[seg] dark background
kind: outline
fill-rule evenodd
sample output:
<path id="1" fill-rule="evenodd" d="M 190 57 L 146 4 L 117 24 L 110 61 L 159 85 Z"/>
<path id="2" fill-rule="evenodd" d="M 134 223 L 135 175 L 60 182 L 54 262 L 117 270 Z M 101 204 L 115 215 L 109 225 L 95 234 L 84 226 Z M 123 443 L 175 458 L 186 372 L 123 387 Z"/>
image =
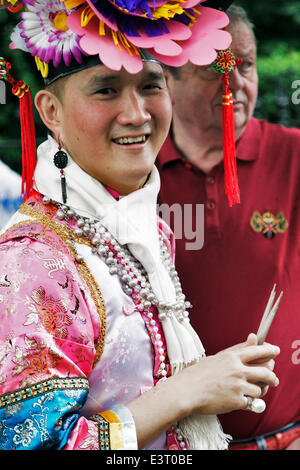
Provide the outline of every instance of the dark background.
<path id="1" fill-rule="evenodd" d="M 276 0 L 238 0 L 235 4 L 243 6 L 247 11 L 251 21 L 255 24 L 255 28 L 258 46 L 258 68 L 260 83 L 259 97 L 255 115 L 273 122 L 291 126 L 299 127 L 300 121 L 300 104 L 296 104 L 292 97 L 300 97 L 300 92 L 296 95 L 297 89 L 291 87 L 294 81 L 299 80 L 299 85 L 293 84 L 300 89 L 300 0 L 294 0 L 289 2 Z M 14 78 L 23 80 L 32 87 L 32 93 L 35 94 L 42 82 L 39 71 L 37 72 L 33 58 L 21 51 L 9 51 L 10 34 L 14 25 L 19 21 L 18 15 L 5 10 L 0 10 L 0 55 L 13 64 L 13 74 Z M 21 172 L 20 130 L 17 98 L 13 97 L 8 89 L 7 96 L 7 105 L 0 105 L 0 159 L 17 171 Z M 45 140 L 46 132 L 39 118 L 35 112 L 37 143 Z"/>

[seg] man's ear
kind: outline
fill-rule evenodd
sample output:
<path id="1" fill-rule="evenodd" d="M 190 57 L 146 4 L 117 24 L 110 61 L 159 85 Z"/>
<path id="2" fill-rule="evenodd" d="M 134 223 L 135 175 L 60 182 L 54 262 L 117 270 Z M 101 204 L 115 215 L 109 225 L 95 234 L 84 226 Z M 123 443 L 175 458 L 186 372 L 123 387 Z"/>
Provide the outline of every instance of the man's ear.
<path id="1" fill-rule="evenodd" d="M 62 105 L 58 98 L 52 93 L 46 90 L 40 90 L 35 97 L 35 105 L 39 113 L 41 119 L 47 128 L 52 131 L 54 135 L 59 135 L 61 127 L 62 119 L 61 121 L 62 109 Z"/>
<path id="2" fill-rule="evenodd" d="M 165 68 L 164 72 L 166 81 L 170 96 L 172 105 L 174 105 L 174 77 L 173 77 L 171 72 L 167 69 L 169 68 Z"/>

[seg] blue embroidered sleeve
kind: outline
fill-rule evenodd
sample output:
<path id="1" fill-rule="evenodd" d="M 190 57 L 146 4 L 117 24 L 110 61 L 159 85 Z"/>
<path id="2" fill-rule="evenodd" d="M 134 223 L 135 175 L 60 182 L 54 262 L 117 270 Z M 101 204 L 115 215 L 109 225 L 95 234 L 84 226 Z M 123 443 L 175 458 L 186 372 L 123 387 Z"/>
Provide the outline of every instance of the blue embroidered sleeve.
<path id="1" fill-rule="evenodd" d="M 4 395 L 0 399 L 1 406 L 0 415 L 0 448 L 4 450 L 49 449 L 61 449 L 66 445 L 70 434 L 79 419 L 79 410 L 82 406 L 88 393 L 88 381 L 84 378 L 57 378 L 47 380 Z"/>

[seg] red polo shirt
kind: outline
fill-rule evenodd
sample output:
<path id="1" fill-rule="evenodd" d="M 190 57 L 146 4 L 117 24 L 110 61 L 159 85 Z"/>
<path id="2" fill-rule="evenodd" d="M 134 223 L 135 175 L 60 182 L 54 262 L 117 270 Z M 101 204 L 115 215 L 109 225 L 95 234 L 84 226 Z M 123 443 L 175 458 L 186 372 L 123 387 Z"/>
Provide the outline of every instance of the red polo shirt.
<path id="1" fill-rule="evenodd" d="M 186 249 L 188 241 L 184 236 L 176 241 L 176 264 L 187 299 L 193 304 L 190 314 L 191 322 L 203 341 L 207 354 L 213 354 L 234 344 L 244 341 L 250 332 L 256 332 L 273 284 L 277 283 L 277 296 L 282 289 L 284 295 L 267 340 L 281 347 L 281 353 L 276 362 L 276 369 L 280 382 L 278 387 L 269 391 L 266 397 L 267 409 L 260 415 L 244 411 L 233 412 L 220 417 L 224 430 L 237 439 L 247 438 L 275 430 L 300 419 L 300 171 L 300 131 L 266 123 L 252 118 L 237 146 L 238 177 L 241 193 L 241 203 L 230 208 L 224 190 L 224 176 L 223 163 L 219 164 L 207 175 L 185 160 L 168 138 L 160 153 L 157 164 L 161 177 L 160 203 L 187 205 L 204 203 L 204 243 L 202 248 L 197 250 Z"/>

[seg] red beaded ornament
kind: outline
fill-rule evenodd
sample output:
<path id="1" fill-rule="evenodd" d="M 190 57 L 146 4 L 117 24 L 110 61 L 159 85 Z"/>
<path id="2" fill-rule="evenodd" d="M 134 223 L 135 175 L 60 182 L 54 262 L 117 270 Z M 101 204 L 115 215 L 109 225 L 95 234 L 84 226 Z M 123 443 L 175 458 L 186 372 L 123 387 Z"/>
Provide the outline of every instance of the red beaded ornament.
<path id="1" fill-rule="evenodd" d="M 225 190 L 229 201 L 229 205 L 232 206 L 233 204 L 240 203 L 240 191 L 238 183 L 236 160 L 236 154 L 234 130 L 234 118 L 232 93 L 229 86 L 229 73 L 231 72 L 242 62 L 241 59 L 236 59 L 230 48 L 222 51 L 219 51 L 216 59 L 212 64 L 216 71 L 222 74 L 222 80 L 225 86 L 222 96 L 222 112 L 223 134 L 224 171 L 225 175 Z"/>

